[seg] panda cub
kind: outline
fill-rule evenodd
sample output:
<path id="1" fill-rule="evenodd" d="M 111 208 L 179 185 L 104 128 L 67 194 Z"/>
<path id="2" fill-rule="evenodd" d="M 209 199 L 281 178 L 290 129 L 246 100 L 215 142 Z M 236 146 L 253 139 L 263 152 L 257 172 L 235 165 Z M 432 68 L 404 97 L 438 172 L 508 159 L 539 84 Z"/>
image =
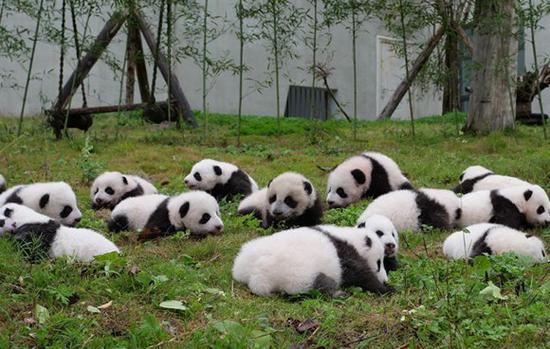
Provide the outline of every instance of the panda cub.
<path id="1" fill-rule="evenodd" d="M 203 237 L 209 234 L 222 234 L 223 226 L 217 201 L 208 193 L 200 191 L 191 191 L 172 197 L 161 195 L 145 195 L 126 199 L 114 208 L 111 215 L 111 220 L 108 225 L 111 232 L 119 232 L 125 230 L 142 231 L 139 238 L 143 240 L 172 234 L 176 232 L 188 229 L 194 237 Z"/>
<path id="2" fill-rule="evenodd" d="M 459 185 L 453 189 L 457 193 L 461 193 L 465 194 L 476 191 L 485 190 L 501 189 L 516 186 L 522 186 L 531 185 L 529 183 L 517 178 L 513 177 L 494 174 L 492 171 L 482 166 L 470 166 L 459 176 Z"/>
<path id="3" fill-rule="evenodd" d="M 365 229 L 349 228 L 322 225 L 288 230 L 255 239 L 244 244 L 235 259 L 232 271 L 233 278 L 237 281 L 246 284 L 255 295 L 269 296 L 275 293 L 297 294 L 316 289 L 329 295 L 336 295 L 339 288 L 355 286 L 379 294 L 389 293 L 394 290 L 386 284 L 388 279 L 382 261 L 385 252 L 382 244 L 375 234 Z"/>
<path id="4" fill-rule="evenodd" d="M 259 189 L 256 182 L 245 172 L 236 166 L 230 163 L 217 161 L 210 159 L 205 159 L 196 163 L 192 168 L 190 173 L 185 177 L 184 182 L 189 189 L 194 190 L 202 190 L 208 192 L 218 200 L 225 198 L 230 199 L 239 194 L 247 196 Z"/>
<path id="5" fill-rule="evenodd" d="M 526 186 L 519 186 L 496 190 L 477 191 L 464 195 L 461 199 L 461 214 L 458 220 L 457 226 L 464 227 L 479 223 L 490 223 L 501 224 L 516 229 L 528 229 L 534 226 L 545 226 L 550 224 L 550 201 L 545 191 L 539 185 L 528 185 Z"/>
<path id="6" fill-rule="evenodd" d="M 119 172 L 105 172 L 94 180 L 91 188 L 90 195 L 92 203 L 92 208 L 96 210 L 104 208 L 113 209 L 118 203 L 127 198 L 157 193 L 157 189 L 150 183 L 141 177 L 123 174 Z"/>
<path id="7" fill-rule="evenodd" d="M 12 236 L 21 246 L 25 250 L 30 254 L 31 260 L 36 261 L 40 256 L 40 252 L 43 252 L 51 258 L 55 258 L 67 256 L 81 262 L 88 262 L 93 261 L 94 257 L 112 252 L 120 252 L 116 245 L 98 232 L 88 229 L 72 228 L 60 225 L 49 217 L 36 212 L 28 207 L 13 203 L 9 203 L 0 208 L 0 225 L 3 225 L 5 234 Z M 38 242 L 39 249 L 28 245 L 36 241 Z"/>
<path id="8" fill-rule="evenodd" d="M 45 183 L 38 183 L 14 186 L 0 195 L 0 206 L 9 203 L 14 203 L 24 205 L 38 212 L 47 216 L 64 225 L 71 226 L 75 226 L 81 219 L 82 215 L 77 206 L 77 201 L 76 196 L 71 187 L 66 182 L 49 182 Z"/>
<path id="9" fill-rule="evenodd" d="M 364 228 L 375 233 L 383 244 L 384 248 L 384 269 L 388 272 L 397 270 L 397 262 L 398 242 L 399 240 L 398 233 L 393 224 L 389 219 L 384 216 L 378 215 L 373 215 L 363 220 L 358 221 L 357 228 Z"/>
<path id="10" fill-rule="evenodd" d="M 367 152 L 360 155 L 349 158 L 333 169 L 328 178 L 327 191 L 327 202 L 330 208 L 346 207 L 350 204 L 357 202 L 364 198 L 371 197 L 375 198 L 391 191 L 402 189 L 411 189 L 413 188 L 408 179 L 404 176 L 396 163 L 390 158 L 380 153 L 374 152 Z"/>
<path id="11" fill-rule="evenodd" d="M 519 255 L 532 257 L 535 261 L 542 262 L 546 259 L 544 244 L 540 239 L 534 236 L 502 225 L 483 223 L 470 226 L 462 231 L 458 231 L 450 235 L 445 241 L 443 245 L 443 252 L 448 259 L 470 259 L 483 254 L 497 255 L 509 252 L 513 252 Z"/>
<path id="12" fill-rule="evenodd" d="M 267 228 L 270 226 L 282 223 L 290 227 L 295 226 L 312 226 L 320 223 L 323 211 L 321 201 L 315 189 L 309 180 L 300 174 L 292 172 L 286 172 L 271 180 L 267 187 L 257 192 L 250 195 L 241 202 L 238 209 L 239 214 L 246 215 L 244 214 L 254 213 L 256 217 L 262 219 L 262 227 Z"/>
<path id="13" fill-rule="evenodd" d="M 4 177 L 0 174 L 0 193 L 4 192 L 6 189 L 6 182 Z"/>
<path id="14" fill-rule="evenodd" d="M 409 230 L 416 232 L 422 230 L 423 226 L 429 226 L 440 229 L 449 229 L 455 226 L 456 219 L 460 216 L 460 200 L 455 193 L 449 190 L 433 189 L 422 188 L 417 190 L 400 190 L 388 193 L 379 197 L 369 204 L 357 222 L 359 224 L 374 215 L 381 215 L 386 217 L 391 220 L 398 232 Z"/>

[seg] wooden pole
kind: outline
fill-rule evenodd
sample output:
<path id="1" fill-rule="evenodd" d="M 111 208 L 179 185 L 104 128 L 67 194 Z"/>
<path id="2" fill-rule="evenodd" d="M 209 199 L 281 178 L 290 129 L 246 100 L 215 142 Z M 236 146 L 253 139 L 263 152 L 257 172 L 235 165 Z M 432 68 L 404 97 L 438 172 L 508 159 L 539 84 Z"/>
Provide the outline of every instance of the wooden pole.
<path id="1" fill-rule="evenodd" d="M 131 38 L 130 21 L 128 21 L 128 35 L 126 51 L 127 63 L 126 76 L 127 74 L 126 83 L 126 104 L 130 104 L 134 103 L 134 93 L 136 70 L 136 50 L 135 45 Z"/>
<path id="2" fill-rule="evenodd" d="M 180 83 L 177 77 L 174 73 L 170 74 L 167 61 L 163 54 L 159 52 L 158 56 L 154 57 L 158 65 L 158 67 L 167 83 L 171 84 L 170 90 L 173 98 L 176 100 L 176 105 L 182 112 L 185 119 L 189 125 L 195 128 L 198 126 L 192 110 L 188 101 L 180 85 Z M 156 50 L 156 40 L 154 36 L 140 11 L 135 11 L 134 14 L 138 25 L 150 50 L 154 53 Z"/>
<path id="3" fill-rule="evenodd" d="M 151 102 L 151 96 L 145 59 L 142 43 L 141 35 L 138 28 L 133 25 L 130 29 L 130 34 L 135 50 L 135 55 L 136 71 L 140 93 L 141 98 L 142 102 Z M 130 21 L 134 21 L 136 19 L 129 18 Z"/>

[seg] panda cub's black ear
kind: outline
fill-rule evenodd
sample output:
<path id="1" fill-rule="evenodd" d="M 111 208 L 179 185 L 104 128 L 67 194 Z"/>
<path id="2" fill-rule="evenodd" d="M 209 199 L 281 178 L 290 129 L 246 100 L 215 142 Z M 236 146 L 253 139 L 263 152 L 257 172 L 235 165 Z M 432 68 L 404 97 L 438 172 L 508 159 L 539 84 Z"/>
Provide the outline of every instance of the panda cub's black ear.
<path id="1" fill-rule="evenodd" d="M 364 184 L 366 181 L 366 177 L 364 173 L 359 169 L 354 169 L 351 173 L 355 180 L 358 184 Z"/>
<path id="2" fill-rule="evenodd" d="M 50 194 L 44 194 L 40 199 L 39 203 L 39 207 L 42 209 L 46 206 L 49 201 L 50 196 L 48 195 Z"/>
<path id="3" fill-rule="evenodd" d="M 180 207 L 179 212 L 181 218 L 184 218 L 188 212 L 190 207 L 190 203 L 188 202 L 186 202 Z"/>
<path id="4" fill-rule="evenodd" d="M 306 181 L 302 182 L 304 183 L 304 189 L 308 195 L 311 195 L 312 194 L 313 188 L 311 184 L 312 183 L 310 183 Z"/>
<path id="5" fill-rule="evenodd" d="M 524 193 L 524 197 L 527 202 L 532 196 L 533 194 L 533 191 L 529 189 L 530 190 L 525 191 Z"/>
<path id="6" fill-rule="evenodd" d="M 221 176 L 222 174 L 222 170 L 219 166 L 215 165 L 214 167 L 213 165 L 214 172 L 217 176 Z"/>
<path id="7" fill-rule="evenodd" d="M 126 185 L 128 185 L 128 181 L 126 177 L 127 176 L 122 176 L 123 183 Z"/>
<path id="8" fill-rule="evenodd" d="M 268 189 L 271 184 L 273 180 L 272 178 L 268 183 L 267 185 Z"/>

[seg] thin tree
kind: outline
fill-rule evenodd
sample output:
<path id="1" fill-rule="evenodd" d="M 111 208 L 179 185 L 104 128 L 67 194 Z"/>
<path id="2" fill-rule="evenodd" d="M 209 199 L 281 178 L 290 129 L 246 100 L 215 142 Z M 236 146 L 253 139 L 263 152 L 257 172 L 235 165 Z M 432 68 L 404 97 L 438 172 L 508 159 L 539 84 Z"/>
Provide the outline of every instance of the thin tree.
<path id="1" fill-rule="evenodd" d="M 207 78 L 208 74 L 207 59 L 208 25 L 208 0 L 204 0 L 203 15 L 202 34 L 203 32 L 202 51 L 202 105 L 204 122 L 204 139 L 207 140 L 207 127 L 208 123 L 207 106 Z"/>
<path id="2" fill-rule="evenodd" d="M 407 37 L 405 21 L 405 8 L 404 10 L 403 0 L 399 0 L 399 8 L 401 28 L 402 36 L 402 40 L 404 53 L 405 65 L 406 78 L 408 81 L 410 77 L 409 70 L 409 61 L 408 56 Z M 413 102 L 411 88 L 409 88 L 407 92 L 408 96 L 409 107 L 409 111 L 411 124 L 411 128 L 412 136 L 415 137 L 415 130 L 414 117 Z"/>

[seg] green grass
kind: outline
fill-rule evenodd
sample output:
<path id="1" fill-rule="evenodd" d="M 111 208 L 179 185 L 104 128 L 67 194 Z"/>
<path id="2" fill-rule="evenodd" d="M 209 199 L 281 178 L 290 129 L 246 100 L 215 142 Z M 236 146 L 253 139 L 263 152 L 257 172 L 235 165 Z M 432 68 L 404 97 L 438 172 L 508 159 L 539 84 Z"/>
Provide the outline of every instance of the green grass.
<path id="1" fill-rule="evenodd" d="M 495 258 L 480 257 L 472 264 L 444 261 L 440 246 L 448 232 L 434 231 L 424 234 L 402 234 L 400 256 L 401 268 L 390 276 L 390 283 L 398 290 L 394 295 L 381 297 L 351 289 L 346 299 L 329 299 L 314 293 L 300 298 L 277 297 L 261 298 L 250 294 L 247 288 L 231 280 L 232 261 L 241 244 L 255 237 L 271 233 L 260 229 L 257 220 L 235 215 L 237 203 L 221 203 L 222 213 L 226 228 L 224 236 L 194 242 L 184 233 L 140 245 L 133 233 L 111 236 L 123 251 L 123 256 L 108 256 L 90 265 L 73 264 L 63 259 L 30 265 L 9 240 L 0 239 L 0 347 L 111 348 L 159 347 L 222 348 L 286 348 L 291 346 L 381 348 L 414 347 L 433 348 L 550 348 L 550 281 L 548 264 L 538 265 L 510 256 Z M 66 180 L 75 188 L 84 217 L 81 225 L 106 232 L 105 213 L 90 210 L 89 191 L 90 180 L 106 169 L 146 175 L 165 193 L 174 194 L 184 190 L 183 178 L 194 162 L 206 157 L 237 163 L 263 185 L 282 172 L 291 170 L 303 173 L 324 194 L 327 174 L 317 167 L 332 167 L 350 155 L 366 150 L 380 151 L 394 158 L 416 186 L 452 188 L 460 174 L 468 165 L 481 164 L 501 173 L 521 177 L 550 189 L 550 143 L 543 140 L 541 128 L 520 127 L 514 132 L 478 137 L 464 135 L 458 132 L 465 115 L 428 118 L 417 122 L 417 137 L 410 138 L 408 122 L 364 122 L 359 124 L 359 141 L 352 142 L 350 125 L 343 120 L 311 125 L 307 120 L 284 119 L 278 136 L 274 118 L 247 117 L 243 119 L 242 147 L 236 147 L 236 116 L 211 115 L 209 134 L 205 138 L 202 129 L 193 130 L 145 124 L 134 114 L 97 118 L 87 137 L 79 131 L 71 131 L 71 140 L 56 141 L 40 119 L 27 119 L 22 137 L 16 138 L 16 119 L 0 118 L 0 171 L 11 184 L 39 181 Z M 325 212 L 324 223 L 352 225 L 367 203 L 363 202 L 352 207 Z M 289 319 L 302 321 L 310 318 L 319 322 L 318 330 L 300 334 L 289 323 Z M 491 282 L 498 286 L 506 299 L 502 300 L 479 294 Z M 186 310 L 170 310 L 159 307 L 166 300 L 181 300 Z M 550 245 L 550 229 L 534 231 Z M 97 312 L 97 307 L 112 301 L 112 305 Z"/>

